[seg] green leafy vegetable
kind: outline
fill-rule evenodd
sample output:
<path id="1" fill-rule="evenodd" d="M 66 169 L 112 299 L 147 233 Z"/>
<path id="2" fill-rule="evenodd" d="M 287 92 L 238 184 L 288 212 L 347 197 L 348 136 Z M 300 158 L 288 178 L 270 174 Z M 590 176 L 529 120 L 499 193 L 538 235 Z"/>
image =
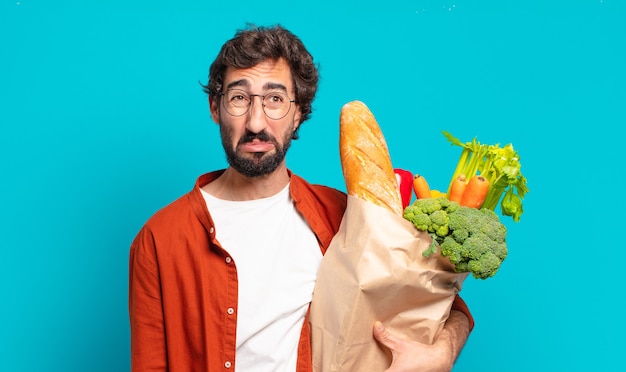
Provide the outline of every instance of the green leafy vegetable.
<path id="1" fill-rule="evenodd" d="M 519 154 L 514 149 L 511 143 L 502 147 L 498 144 L 494 145 L 481 144 L 475 138 L 470 142 L 462 142 L 448 132 L 442 131 L 444 135 L 452 145 L 462 147 L 460 157 L 451 179 L 450 187 L 457 176 L 462 174 L 468 179 L 477 174 L 481 175 L 489 181 L 489 191 L 481 207 L 494 211 L 500 202 L 501 211 L 504 216 L 509 216 L 518 223 L 523 212 L 523 199 L 528 190 L 525 177 L 521 174 L 521 166 Z"/>

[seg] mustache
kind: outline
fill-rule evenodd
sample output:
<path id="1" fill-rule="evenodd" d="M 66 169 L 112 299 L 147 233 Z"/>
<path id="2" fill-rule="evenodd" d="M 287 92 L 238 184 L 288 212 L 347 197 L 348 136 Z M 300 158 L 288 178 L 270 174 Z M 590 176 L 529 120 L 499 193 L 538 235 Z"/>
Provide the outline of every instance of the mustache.
<path id="1" fill-rule="evenodd" d="M 270 142 L 274 143 L 276 142 L 274 137 L 270 136 L 267 132 L 263 131 L 259 132 L 260 133 L 255 133 L 248 131 L 239 139 L 239 144 L 243 144 L 257 140 L 265 142 Z"/>

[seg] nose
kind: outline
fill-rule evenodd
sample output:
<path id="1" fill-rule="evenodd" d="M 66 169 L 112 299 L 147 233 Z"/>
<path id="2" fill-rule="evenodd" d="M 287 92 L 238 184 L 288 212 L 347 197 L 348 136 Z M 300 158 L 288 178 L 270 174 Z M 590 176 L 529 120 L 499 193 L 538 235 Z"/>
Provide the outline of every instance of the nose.
<path id="1" fill-rule="evenodd" d="M 258 133 L 262 131 L 266 128 L 267 124 L 267 118 L 264 112 L 263 106 L 262 97 L 256 96 L 252 96 L 251 106 L 249 109 L 249 117 L 247 123 L 246 128 L 253 133 Z M 258 98 L 258 101 L 255 99 Z"/>

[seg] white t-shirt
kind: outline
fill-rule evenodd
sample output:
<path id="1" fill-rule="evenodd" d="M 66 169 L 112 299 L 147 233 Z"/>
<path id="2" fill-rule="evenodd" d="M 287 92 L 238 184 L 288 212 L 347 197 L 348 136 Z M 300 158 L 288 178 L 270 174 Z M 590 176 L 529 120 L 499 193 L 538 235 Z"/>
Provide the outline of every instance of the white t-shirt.
<path id="1" fill-rule="evenodd" d="M 248 201 L 230 201 L 218 199 L 202 191 L 216 228 L 216 238 L 233 259 L 237 268 L 239 301 L 238 305 L 236 371 L 292 372 L 296 370 L 298 342 L 306 313 L 311 300 L 318 269 L 322 256 L 316 237 L 306 222 L 296 210 L 287 185 L 282 191 L 272 197 Z"/>

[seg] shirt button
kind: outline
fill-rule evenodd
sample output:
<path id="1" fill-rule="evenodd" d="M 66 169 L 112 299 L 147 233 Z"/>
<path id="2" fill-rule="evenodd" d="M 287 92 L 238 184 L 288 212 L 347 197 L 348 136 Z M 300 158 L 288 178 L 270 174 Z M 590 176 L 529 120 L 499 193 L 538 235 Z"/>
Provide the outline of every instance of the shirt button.
<path id="1" fill-rule="evenodd" d="M 214 227 L 211 227 L 210 229 L 210 233 L 213 234 L 215 230 Z"/>
<path id="2" fill-rule="evenodd" d="M 228 308 L 227 311 L 228 314 L 231 315 L 234 313 L 234 309 L 232 308 Z"/>
<path id="3" fill-rule="evenodd" d="M 230 368 L 231 367 L 231 363 L 230 361 L 226 361 L 224 364 L 225 369 L 226 368 Z"/>
<path id="4" fill-rule="evenodd" d="M 231 257 L 226 257 L 225 260 L 226 263 L 228 264 L 232 262 L 232 261 Z"/>

